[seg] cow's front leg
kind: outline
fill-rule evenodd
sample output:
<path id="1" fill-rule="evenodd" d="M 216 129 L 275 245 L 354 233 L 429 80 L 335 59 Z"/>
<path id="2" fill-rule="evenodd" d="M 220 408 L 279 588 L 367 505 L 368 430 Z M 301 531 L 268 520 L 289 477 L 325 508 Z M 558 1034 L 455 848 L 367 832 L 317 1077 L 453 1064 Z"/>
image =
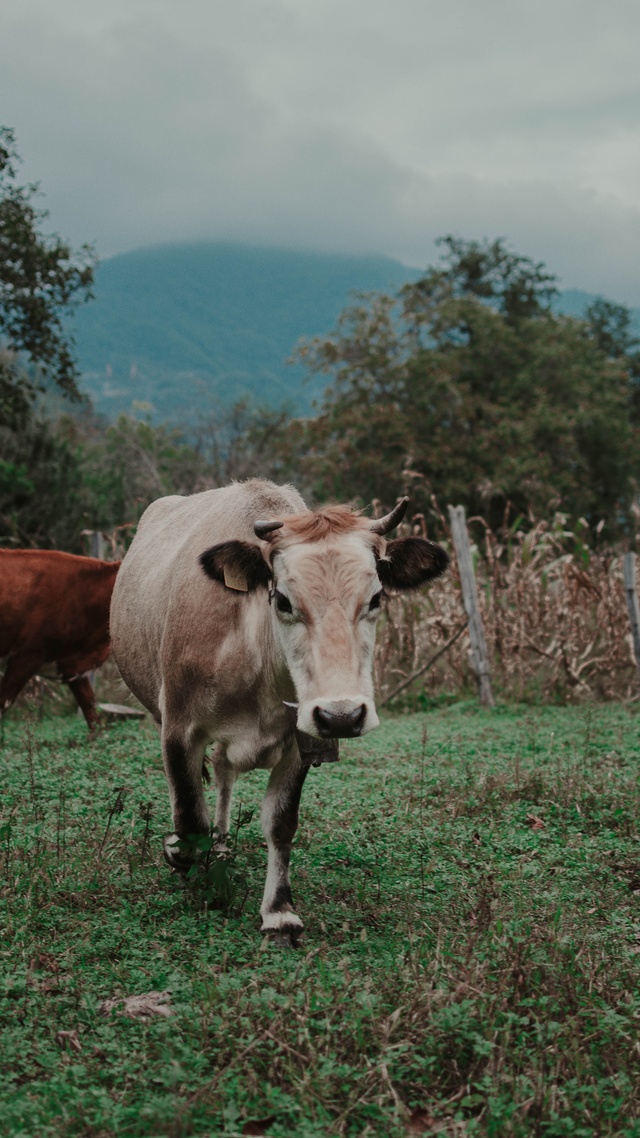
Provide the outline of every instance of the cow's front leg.
<path id="1" fill-rule="evenodd" d="M 185 738 L 179 734 L 163 728 L 162 743 L 163 760 L 169 787 L 174 829 L 174 833 L 164 837 L 164 855 L 169 864 L 179 872 L 185 874 L 194 862 L 196 853 L 177 846 L 176 837 L 185 843 L 192 835 L 209 834 L 210 818 L 205 799 L 202 778 L 203 761 L 206 743 L 204 739 Z"/>
<path id="2" fill-rule="evenodd" d="M 308 767 L 302 767 L 295 739 L 285 745 L 283 756 L 271 773 L 262 810 L 262 825 L 268 848 L 268 869 L 261 911 L 263 932 L 278 932 L 290 935 L 294 940 L 303 930 L 303 923 L 293 910 L 291 890 L 289 880 L 289 867 L 292 844 L 297 829 L 300 798 Z"/>
<path id="3" fill-rule="evenodd" d="M 216 853 L 223 854 L 228 852 L 227 841 L 229 837 L 231 808 L 233 788 L 236 777 L 236 772 L 227 759 L 226 752 L 222 745 L 218 745 L 211 759 L 213 765 L 216 790 L 216 800 L 214 826 L 217 836 L 216 844 L 214 848 Z"/>

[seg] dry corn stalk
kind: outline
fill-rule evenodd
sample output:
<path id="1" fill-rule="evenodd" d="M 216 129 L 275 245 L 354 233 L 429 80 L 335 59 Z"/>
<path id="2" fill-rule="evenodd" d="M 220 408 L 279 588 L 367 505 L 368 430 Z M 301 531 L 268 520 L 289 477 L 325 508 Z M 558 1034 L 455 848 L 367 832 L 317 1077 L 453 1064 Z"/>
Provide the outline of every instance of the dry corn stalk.
<path id="1" fill-rule="evenodd" d="M 628 699 L 638 694 L 638 683 L 625 601 L 621 556 L 611 552 L 594 552 L 578 537 L 564 528 L 565 519 L 558 514 L 552 524 L 540 522 L 526 533 L 519 531 L 502 544 L 483 523 L 482 553 L 474 551 L 481 612 L 490 656 L 492 681 L 504 698 L 531 700 Z M 391 598 L 379 631 L 375 668 L 378 689 L 383 697 L 449 639 L 464 616 L 456 565 L 424 595 Z M 469 641 L 466 632 L 416 687 L 428 695 L 473 693 L 475 685 L 469 662 Z M 480 536 L 477 518 L 471 530 Z"/>

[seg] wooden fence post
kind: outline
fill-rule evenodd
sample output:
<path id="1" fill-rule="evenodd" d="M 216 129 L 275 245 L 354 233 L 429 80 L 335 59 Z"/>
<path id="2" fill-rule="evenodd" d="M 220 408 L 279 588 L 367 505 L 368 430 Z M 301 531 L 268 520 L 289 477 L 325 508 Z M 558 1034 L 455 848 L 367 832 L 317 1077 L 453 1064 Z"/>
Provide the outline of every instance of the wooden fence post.
<path id="1" fill-rule="evenodd" d="M 495 702 L 492 689 L 485 636 L 480 614 L 477 589 L 473 567 L 464 507 L 449 505 L 448 509 L 452 535 L 460 576 L 464 607 L 468 620 L 468 625 L 471 647 L 471 660 L 478 684 L 480 700 L 483 705 L 494 708 Z"/>
<path id="2" fill-rule="evenodd" d="M 93 531 L 90 536 L 90 557 L 97 558 L 103 560 L 105 551 L 105 540 L 103 535 L 101 532 Z"/>
<path id="3" fill-rule="evenodd" d="M 94 531 L 90 535 L 90 556 L 104 561 L 105 547 L 105 540 L 102 532 Z M 96 670 L 92 670 L 87 674 L 94 692 L 96 691 L 96 683 L 97 677 Z M 78 708 L 78 715 L 82 714 L 80 708 Z"/>
<path id="4" fill-rule="evenodd" d="M 640 608 L 637 589 L 635 564 L 637 555 L 633 552 L 625 552 L 623 560 L 624 583 L 635 656 L 637 665 L 640 671 Z"/>

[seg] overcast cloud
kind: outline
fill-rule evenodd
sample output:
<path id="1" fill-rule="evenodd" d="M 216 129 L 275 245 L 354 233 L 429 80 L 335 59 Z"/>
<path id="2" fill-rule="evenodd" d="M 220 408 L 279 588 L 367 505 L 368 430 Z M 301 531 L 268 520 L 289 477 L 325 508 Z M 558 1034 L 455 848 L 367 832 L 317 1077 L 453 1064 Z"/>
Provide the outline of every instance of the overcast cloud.
<path id="1" fill-rule="evenodd" d="M 420 267 L 433 260 L 433 238 L 448 231 L 469 237 L 501 236 L 559 273 L 564 283 L 640 305 L 640 4 L 635 0 L 373 0 L 36 0 L 3 0 L 0 16 L 0 121 L 16 128 L 26 177 L 41 180 L 54 227 L 75 242 L 94 240 L 101 256 L 145 244 L 204 237 L 333 250 L 383 252 Z"/>

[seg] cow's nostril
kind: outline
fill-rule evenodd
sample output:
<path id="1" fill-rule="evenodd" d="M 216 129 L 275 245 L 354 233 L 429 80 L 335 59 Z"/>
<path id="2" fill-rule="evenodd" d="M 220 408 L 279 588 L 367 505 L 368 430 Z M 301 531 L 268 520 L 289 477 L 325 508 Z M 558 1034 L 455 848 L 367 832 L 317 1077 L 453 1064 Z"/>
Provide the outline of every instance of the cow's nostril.
<path id="1" fill-rule="evenodd" d="M 313 711 L 313 719 L 321 734 L 328 732 L 336 718 L 337 717 L 317 706 L 316 706 Z"/>
<path id="2" fill-rule="evenodd" d="M 325 737 L 349 737 L 358 736 L 361 732 L 366 715 L 366 704 L 362 704 L 349 712 L 339 713 L 332 712 L 319 706 L 314 707 L 313 717 L 320 734 Z"/>
<path id="3" fill-rule="evenodd" d="M 366 713 L 366 708 L 365 704 L 361 704 L 354 714 L 354 719 L 353 724 L 358 734 L 359 734 L 364 724 Z"/>

